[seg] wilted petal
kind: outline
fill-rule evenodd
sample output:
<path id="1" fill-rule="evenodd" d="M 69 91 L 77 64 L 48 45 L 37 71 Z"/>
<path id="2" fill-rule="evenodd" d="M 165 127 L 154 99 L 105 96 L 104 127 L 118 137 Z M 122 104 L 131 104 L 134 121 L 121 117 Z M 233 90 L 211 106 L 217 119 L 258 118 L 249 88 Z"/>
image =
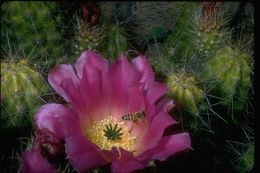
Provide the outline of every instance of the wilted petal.
<path id="1" fill-rule="evenodd" d="M 53 166 L 44 158 L 42 156 L 39 149 L 34 149 L 36 150 L 27 151 L 23 152 L 21 158 L 22 156 L 22 162 L 21 173 L 52 173 L 56 172 L 56 170 L 54 166 Z"/>
<path id="2" fill-rule="evenodd" d="M 188 133 L 183 133 L 179 134 L 162 137 L 161 139 L 154 148 L 150 149 L 145 152 L 137 158 L 145 162 L 149 162 L 150 160 L 154 160 L 154 159 L 162 161 L 166 160 L 169 156 L 173 155 L 178 152 L 188 149 L 191 149 L 191 142 L 190 137 Z"/>
<path id="3" fill-rule="evenodd" d="M 89 142 L 86 138 L 86 137 L 79 134 L 75 135 L 72 135 L 65 139 L 65 144 L 66 142 L 65 148 L 67 156 L 70 162 L 73 166 L 75 168 L 81 172 L 86 171 L 96 166 L 106 165 L 105 164 L 109 161 L 105 160 L 105 155 L 103 155 L 100 149 L 95 145 Z"/>
<path id="4" fill-rule="evenodd" d="M 34 148 L 40 149 L 41 150 L 41 154 L 49 159 L 54 159 L 58 157 L 63 153 L 64 149 L 63 140 L 59 138 L 58 138 L 49 131 L 48 130 L 40 129 L 36 127 L 35 137 L 35 141 Z"/>
<path id="5" fill-rule="evenodd" d="M 34 119 L 36 126 L 40 129 L 48 130 L 49 131 L 57 137 L 61 139 L 71 134 L 72 133 L 78 133 L 80 132 L 80 128 L 79 123 L 77 117 L 74 112 L 73 112 L 62 105 L 52 103 L 54 104 L 48 104 L 44 105 L 40 108 L 36 114 Z"/>

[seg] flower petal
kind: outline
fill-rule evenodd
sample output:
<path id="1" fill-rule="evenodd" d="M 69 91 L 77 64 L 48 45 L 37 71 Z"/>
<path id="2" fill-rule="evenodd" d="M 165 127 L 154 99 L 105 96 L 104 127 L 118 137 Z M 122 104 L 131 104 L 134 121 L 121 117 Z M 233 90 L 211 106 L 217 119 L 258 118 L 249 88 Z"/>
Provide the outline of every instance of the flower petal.
<path id="1" fill-rule="evenodd" d="M 159 101 L 161 102 L 158 102 L 157 107 L 158 110 L 164 110 L 167 114 L 167 112 L 171 111 L 171 110 L 175 105 L 174 101 L 172 99 L 165 97 L 164 98 Z"/>
<path id="2" fill-rule="evenodd" d="M 57 66 L 52 69 L 48 76 L 48 80 L 49 84 L 53 87 L 56 92 L 63 97 L 66 101 L 70 102 L 72 100 L 70 100 L 66 90 L 63 90 L 65 89 L 61 87 L 61 83 L 63 80 L 68 78 L 72 80 L 72 81 L 71 85 L 78 86 L 79 82 L 77 77 L 74 71 L 72 66 L 71 65 L 67 65 L 63 64 Z"/>
<path id="3" fill-rule="evenodd" d="M 140 162 L 140 161 L 136 159 L 132 153 L 125 150 L 121 148 L 120 148 L 116 151 L 115 146 L 112 150 L 112 152 L 117 152 L 121 153 L 119 155 L 119 158 L 116 157 L 112 158 L 112 164 L 111 168 L 113 173 L 128 173 L 134 171 L 134 170 L 143 169 L 145 165 Z M 117 155 L 118 155 L 118 154 L 114 154 Z"/>
<path id="4" fill-rule="evenodd" d="M 67 156 L 67 157 L 74 168 L 75 168 L 81 172 L 86 171 L 96 166 L 100 166 L 104 165 L 109 162 L 105 159 L 105 156 L 97 146 L 89 142 L 86 138 L 86 137 L 80 134 L 76 134 L 78 135 L 73 135 L 66 138 L 65 141 L 65 148 Z"/>
<path id="5" fill-rule="evenodd" d="M 140 76 L 140 75 L 136 70 L 128 61 L 124 55 L 122 54 L 118 61 L 114 64 L 110 65 L 108 73 L 106 77 L 102 83 L 102 91 L 105 101 L 108 102 L 108 106 L 111 108 L 111 112 L 115 114 L 120 114 L 124 112 L 127 108 L 128 104 L 128 92 L 127 92 L 129 87 L 134 87 L 140 84 L 138 83 Z"/>
<path id="6" fill-rule="evenodd" d="M 142 138 L 139 139 L 139 143 L 138 144 L 137 143 L 138 153 L 141 153 L 150 148 L 154 147 L 161 138 L 165 129 L 169 126 L 177 122 L 171 118 L 168 114 L 163 111 L 160 112 L 160 113 L 153 117 L 151 124 L 148 124 L 148 126 L 146 130 L 145 134 Z"/>
<path id="7" fill-rule="evenodd" d="M 92 50 L 86 50 L 88 51 L 84 51 L 76 62 L 75 67 L 76 70 L 79 77 L 80 78 L 84 77 L 83 76 L 84 65 L 85 66 L 87 64 L 95 67 L 101 71 L 102 71 L 106 72 L 108 68 L 108 61 L 99 54 L 95 52 Z"/>
<path id="8" fill-rule="evenodd" d="M 145 106 L 144 101 L 145 103 L 144 98 L 144 96 L 142 90 L 138 87 L 132 87 L 128 89 L 128 102 L 127 113 L 132 112 L 144 111 Z"/>
<path id="9" fill-rule="evenodd" d="M 147 106 L 153 104 L 161 97 L 167 92 L 167 88 L 166 85 L 156 82 L 151 82 L 145 95 L 146 100 L 147 104 Z"/>
<path id="10" fill-rule="evenodd" d="M 162 161 L 166 160 L 167 158 L 176 153 L 187 149 L 191 149 L 191 142 L 190 137 L 188 133 L 181 133 L 179 134 L 162 137 L 155 147 L 149 150 L 148 150 L 138 157 L 138 159 L 142 160 L 143 162 L 147 162 L 147 164 L 150 160 L 154 160 L 154 159 Z"/>
<path id="11" fill-rule="evenodd" d="M 60 86 L 65 92 L 66 90 L 67 98 L 68 98 L 70 103 L 74 106 L 78 113 L 84 113 L 86 110 L 84 103 L 82 99 L 82 93 L 81 95 L 79 86 L 75 86 L 71 78 L 67 78 L 63 80 L 62 80 L 60 84 Z"/>
<path id="12" fill-rule="evenodd" d="M 93 120 L 97 121 L 104 118 L 104 117 L 108 111 L 107 105 L 104 101 L 104 97 L 102 96 L 101 89 L 102 75 L 100 70 L 93 66 L 86 64 L 85 63 L 84 72 L 82 77 L 80 80 L 80 92 L 82 96 L 82 98 L 85 104 L 86 113 L 81 115 L 81 121 L 86 122 L 85 125 L 88 126 L 88 122 Z"/>
<path id="13" fill-rule="evenodd" d="M 64 106 L 59 104 L 53 104 L 55 103 L 51 104 L 48 104 L 44 105 L 39 109 L 34 118 L 35 123 L 38 128 L 41 129 L 49 131 L 54 135 L 57 137 L 62 139 L 72 133 L 80 133 L 79 122 L 75 113 L 68 109 Z"/>
<path id="14" fill-rule="evenodd" d="M 148 57 L 144 56 L 141 55 L 137 57 L 132 60 L 132 63 L 135 68 L 139 71 L 142 76 L 140 80 L 141 83 L 145 83 L 145 86 L 144 88 L 146 91 L 151 81 L 154 81 L 154 76 L 152 68 L 148 62 L 147 58 Z"/>
<path id="15" fill-rule="evenodd" d="M 36 150 L 27 151 L 23 152 L 21 158 L 22 156 L 22 162 L 21 173 L 52 173 L 56 172 L 56 171 L 55 167 L 50 164 L 47 160 L 43 158 L 41 154 L 39 149 L 34 149 Z"/>

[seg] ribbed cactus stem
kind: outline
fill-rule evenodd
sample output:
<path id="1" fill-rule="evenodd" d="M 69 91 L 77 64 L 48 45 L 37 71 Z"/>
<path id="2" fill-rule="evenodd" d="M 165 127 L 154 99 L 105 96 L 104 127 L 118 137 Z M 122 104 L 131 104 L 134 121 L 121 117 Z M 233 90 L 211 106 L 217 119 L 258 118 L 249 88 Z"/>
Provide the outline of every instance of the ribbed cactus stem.
<path id="1" fill-rule="evenodd" d="M 184 70 L 179 71 L 181 72 L 169 74 L 167 83 L 169 87 L 170 93 L 175 101 L 179 104 L 185 109 L 193 114 L 197 114 L 200 110 L 199 105 L 203 100 L 204 96 L 204 92 L 203 91 L 198 85 L 198 83 L 195 77 L 187 74 Z"/>
<path id="2" fill-rule="evenodd" d="M 237 168 L 239 171 L 239 172 L 243 173 L 247 173 L 251 171 L 252 171 L 252 170 L 254 166 L 254 147 L 252 144 L 243 154 L 237 166 Z"/>
<path id="3" fill-rule="evenodd" d="M 18 63 L 10 62 L 5 62 L 1 63 L 1 95 L 3 96 L 1 104 L 3 112 L 1 115 L 3 125 L 8 127 L 13 126 L 22 126 L 29 123 L 31 121 L 33 113 L 35 113 L 35 109 L 42 103 L 40 98 L 41 94 L 46 93 L 48 89 L 39 73 L 30 67 L 30 66 L 26 60 L 22 60 Z"/>
<path id="4" fill-rule="evenodd" d="M 230 47 L 226 47 L 221 49 L 216 53 L 214 57 L 204 63 L 203 69 L 201 75 L 201 79 L 209 82 L 208 87 L 212 89 L 212 93 L 217 96 L 221 98 L 220 102 L 224 105 L 231 106 L 235 110 L 242 110 L 246 104 L 246 101 L 251 84 L 250 73 L 250 67 L 249 63 L 250 57 L 249 55 L 238 50 Z"/>
<path id="5" fill-rule="evenodd" d="M 127 46 L 126 33 L 124 29 L 117 23 L 116 24 L 112 24 L 109 26 L 108 26 L 106 34 L 106 47 L 104 53 L 111 61 L 114 61 L 121 53 L 125 53 L 127 50 Z"/>

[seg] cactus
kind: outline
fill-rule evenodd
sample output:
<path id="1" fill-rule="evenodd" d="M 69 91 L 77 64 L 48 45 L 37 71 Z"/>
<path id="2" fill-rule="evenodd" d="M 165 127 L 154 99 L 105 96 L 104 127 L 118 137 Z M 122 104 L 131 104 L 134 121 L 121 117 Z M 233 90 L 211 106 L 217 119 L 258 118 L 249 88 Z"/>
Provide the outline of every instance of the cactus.
<path id="1" fill-rule="evenodd" d="M 12 44 L 12 48 L 16 50 L 19 46 L 24 54 L 29 55 L 33 51 L 34 55 L 35 53 L 34 59 L 30 60 L 37 64 L 42 64 L 53 65 L 57 59 L 63 56 L 63 49 L 60 35 L 56 31 L 56 27 L 53 19 L 51 15 L 52 10 L 55 6 L 55 3 L 35 2 L 7 2 L 3 4 L 2 8 L 2 29 L 1 36 L 3 39 L 3 44 L 1 44 L 1 50 L 7 50 L 10 48 L 5 46 L 9 45 L 6 38 L 7 36 Z M 5 35 L 8 34 L 8 36 Z"/>
<path id="2" fill-rule="evenodd" d="M 189 57 L 192 52 L 198 51 L 202 55 L 208 57 L 215 53 L 215 52 L 228 38 L 228 33 L 223 27 L 228 20 L 224 17 L 223 13 L 220 8 L 220 2 L 206 2 L 202 4 L 196 3 L 192 3 L 186 4 L 178 17 L 171 34 L 168 37 L 165 44 L 166 52 L 169 56 L 174 56 L 175 58 L 180 59 L 184 56 Z"/>
<path id="3" fill-rule="evenodd" d="M 243 109 L 245 105 L 249 90 L 251 85 L 250 72 L 250 64 L 249 66 L 250 57 L 247 53 L 242 53 L 238 50 L 227 46 L 227 47 L 220 49 L 213 58 L 205 62 L 202 71 L 200 75 L 201 79 L 209 81 L 209 86 L 214 94 L 222 99 L 222 104 L 228 106 L 232 104 L 233 105 L 232 109 L 238 111 Z"/>
<path id="4" fill-rule="evenodd" d="M 193 114 L 198 114 L 200 110 L 203 107 L 199 107 L 199 103 L 203 103 L 202 102 L 204 98 L 204 91 L 198 86 L 198 82 L 196 80 L 194 76 L 188 76 L 186 72 L 184 70 L 180 70 L 180 72 L 176 73 L 169 74 L 167 83 L 169 87 L 170 93 L 176 102 L 181 105 L 185 109 Z"/>
<path id="5" fill-rule="evenodd" d="M 192 33 L 191 33 L 193 25 L 191 25 L 192 21 L 191 17 L 198 6 L 198 3 L 189 3 L 185 4 L 182 5 L 184 5 L 176 21 L 175 25 L 173 25 L 173 27 L 172 31 L 167 38 L 165 45 L 166 54 L 171 57 L 173 56 L 178 59 L 182 59 L 183 56 L 187 55 L 188 58 L 190 56 L 186 54 L 192 52 L 193 48 L 193 38 L 191 37 Z"/>
<path id="6" fill-rule="evenodd" d="M 40 96 L 41 94 L 46 93 L 48 89 L 38 72 L 31 68 L 27 61 L 28 60 L 22 60 L 17 63 L 11 62 L 1 62 L 1 93 L 2 97 L 1 108 L 1 125 L 8 127 L 18 127 L 22 126 L 27 125 L 31 122 L 32 116 L 35 112 L 35 111 L 41 103 Z"/>
<path id="7" fill-rule="evenodd" d="M 237 168 L 239 172 L 243 173 L 252 171 L 252 170 L 254 166 L 254 145 L 251 145 L 245 152 L 242 156 L 239 162 L 238 163 Z"/>
<path id="8" fill-rule="evenodd" d="M 107 57 L 112 61 L 116 60 L 120 54 L 127 51 L 127 45 L 126 34 L 123 28 L 120 27 L 118 23 L 114 24 L 112 24 L 108 26 L 106 33 L 106 39 L 105 50 L 103 51 L 105 55 L 105 57 Z"/>
<path id="9" fill-rule="evenodd" d="M 103 45 L 103 40 L 104 38 L 102 28 L 97 25 L 96 26 L 92 26 L 83 22 L 83 21 L 78 18 L 77 21 L 77 23 L 76 37 L 74 45 L 74 51 L 77 58 L 80 54 L 80 53 L 87 49 L 92 49 L 97 51 L 102 49 Z"/>
<path id="10" fill-rule="evenodd" d="M 193 29 L 195 34 L 194 36 L 195 36 L 193 43 L 193 44 L 195 48 L 196 46 L 199 51 L 203 55 L 208 57 L 215 53 L 215 52 L 223 43 L 227 41 L 228 32 L 223 29 L 223 27 L 228 20 L 227 19 L 223 14 L 224 14 L 221 10 L 221 3 L 219 2 L 204 2 L 201 9 L 197 13 L 193 15 L 194 19 L 194 25 Z"/>

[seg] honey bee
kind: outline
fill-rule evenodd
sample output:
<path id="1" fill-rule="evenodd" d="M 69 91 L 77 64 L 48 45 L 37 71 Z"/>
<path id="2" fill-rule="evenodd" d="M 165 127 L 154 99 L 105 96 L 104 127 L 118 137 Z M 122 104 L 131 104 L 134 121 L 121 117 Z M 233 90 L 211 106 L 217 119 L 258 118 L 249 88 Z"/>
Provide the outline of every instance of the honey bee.
<path id="1" fill-rule="evenodd" d="M 135 123 L 139 120 L 144 120 L 145 115 L 144 112 L 138 112 L 134 113 L 129 113 L 125 114 L 122 116 L 122 120 L 129 121 L 133 121 Z"/>

